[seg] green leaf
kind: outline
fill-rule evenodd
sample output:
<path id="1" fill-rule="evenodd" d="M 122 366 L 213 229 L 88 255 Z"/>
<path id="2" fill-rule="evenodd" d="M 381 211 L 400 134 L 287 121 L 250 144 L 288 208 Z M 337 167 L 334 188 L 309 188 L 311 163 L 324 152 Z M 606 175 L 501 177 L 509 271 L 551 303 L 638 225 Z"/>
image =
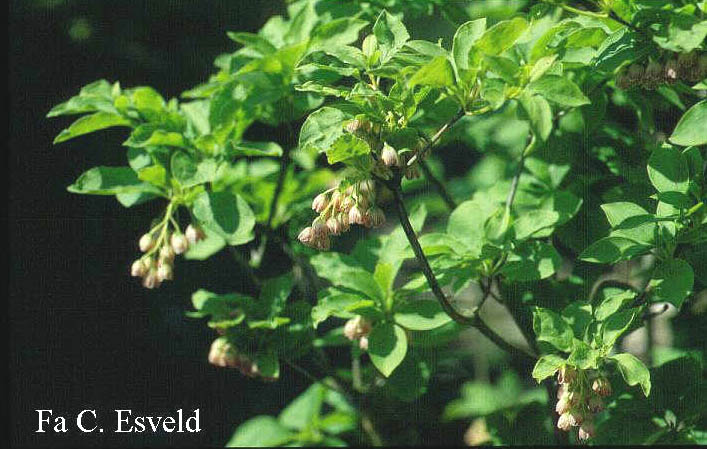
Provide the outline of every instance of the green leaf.
<path id="1" fill-rule="evenodd" d="M 172 156 L 170 164 L 172 176 L 180 183 L 182 187 L 190 187 L 212 181 L 216 177 L 217 167 L 215 160 L 211 159 L 207 159 L 197 163 L 187 153 L 180 151 L 176 151 Z"/>
<path id="2" fill-rule="evenodd" d="M 613 229 L 610 236 L 624 237 L 645 244 L 652 244 L 654 240 L 656 228 L 655 217 L 640 206 L 634 203 L 628 202 L 617 202 L 600 205 Z"/>
<path id="3" fill-rule="evenodd" d="M 429 382 L 431 375 L 431 371 L 426 361 L 415 357 L 415 353 L 411 353 L 405 358 L 401 364 L 386 381 L 385 388 L 389 390 L 395 398 L 405 402 L 410 402 L 414 401 L 427 392 Z"/>
<path id="4" fill-rule="evenodd" d="M 469 59 L 469 55 L 474 44 L 483 34 L 486 29 L 486 17 L 467 22 L 461 25 L 457 30 L 453 39 L 452 54 L 457 68 L 461 70 L 466 70 L 470 68 Z"/>
<path id="5" fill-rule="evenodd" d="M 478 202 L 472 200 L 461 203 L 451 214 L 448 221 L 447 232 L 465 245 L 472 256 L 478 257 L 481 253 L 482 244 L 484 239 L 484 225 L 488 217 L 488 213 L 482 207 Z"/>
<path id="6" fill-rule="evenodd" d="M 239 143 L 233 145 L 228 154 L 235 156 L 244 156 L 249 157 L 253 156 L 268 157 L 279 157 L 284 153 L 282 148 L 277 142 L 258 142 L 242 141 Z"/>
<path id="7" fill-rule="evenodd" d="M 212 230 L 208 229 L 203 229 L 206 236 L 204 239 L 200 240 L 194 244 L 190 244 L 188 249 L 184 256 L 186 260 L 205 260 L 207 259 L 221 250 L 226 246 L 226 241 Z"/>
<path id="8" fill-rule="evenodd" d="M 328 288 L 319 292 L 317 304 L 312 308 L 311 315 L 312 321 L 315 328 L 322 322 L 329 318 L 330 316 L 334 316 L 347 319 L 353 317 L 359 310 L 373 308 L 376 304 L 373 300 L 364 298 L 361 294 L 341 291 L 335 288 Z"/>
<path id="9" fill-rule="evenodd" d="M 580 259 L 590 262 L 607 264 L 616 262 L 620 260 L 627 260 L 646 252 L 651 248 L 651 246 L 639 243 L 631 239 L 617 236 L 609 236 L 601 239 L 595 242 L 585 249 L 580 255 Z"/>
<path id="10" fill-rule="evenodd" d="M 358 157 L 367 155 L 372 151 L 368 143 L 361 139 L 351 134 L 345 134 L 336 139 L 332 144 L 330 148 L 326 153 L 328 163 L 332 165 L 339 162 L 348 163 L 354 162 Z"/>
<path id="11" fill-rule="evenodd" d="M 275 278 L 264 280 L 263 285 L 258 298 L 258 305 L 265 311 L 265 315 L 272 319 L 278 315 L 283 309 L 293 287 L 293 278 L 291 273 L 287 273 Z"/>
<path id="12" fill-rule="evenodd" d="M 705 130 L 707 127 L 707 100 L 702 100 L 693 106 L 682 116 L 669 140 L 674 144 L 684 146 L 695 146 L 707 144 L 707 133 Z"/>
<path id="13" fill-rule="evenodd" d="M 254 237 L 252 231 L 255 224 L 255 217 L 248 203 L 239 195 L 235 195 L 229 192 L 203 192 L 196 198 L 192 207 L 192 212 L 201 225 L 212 230 L 216 234 L 225 239 L 229 245 L 240 245 L 251 241 Z"/>
<path id="14" fill-rule="evenodd" d="M 227 36 L 232 40 L 245 46 L 255 50 L 264 56 L 274 53 L 276 51 L 276 47 L 269 41 L 265 38 L 256 34 L 245 32 L 227 32 Z"/>
<path id="15" fill-rule="evenodd" d="M 295 434 L 282 425 L 273 417 L 262 415 L 252 418 L 239 426 L 231 438 L 226 445 L 228 447 L 271 447 L 283 445 L 294 439 Z"/>
<path id="16" fill-rule="evenodd" d="M 562 310 L 561 315 L 565 321 L 569 324 L 573 331 L 573 334 L 581 337 L 584 335 L 587 328 L 592 321 L 592 307 L 589 302 L 581 301 L 573 301 Z"/>
<path id="17" fill-rule="evenodd" d="M 596 56 L 594 60 L 595 67 L 599 70 L 607 72 L 612 72 L 626 61 L 630 61 L 639 60 L 654 50 L 653 46 L 647 45 L 640 33 L 635 33 L 625 27 L 622 27 L 610 35 L 597 50 Z"/>
<path id="18" fill-rule="evenodd" d="M 328 150 L 338 138 L 344 135 L 344 122 L 352 117 L 338 109 L 330 107 L 324 107 L 309 115 L 302 127 L 300 132 L 299 143 L 299 149 L 304 150 L 312 148 L 319 152 L 324 152 Z"/>
<path id="19" fill-rule="evenodd" d="M 353 18 L 340 18 L 327 22 L 323 23 L 314 30 L 312 37 L 312 48 L 317 49 L 324 49 L 351 44 L 357 41 L 361 30 L 369 24 L 366 21 Z"/>
<path id="20" fill-rule="evenodd" d="M 445 87 L 450 87 L 454 86 L 455 82 L 453 67 L 446 56 L 439 56 L 420 68 L 412 77 L 409 81 L 409 87 L 420 85 L 431 86 L 440 88 Z"/>
<path id="21" fill-rule="evenodd" d="M 407 339 L 405 331 L 399 326 L 391 323 L 381 323 L 374 327 L 369 335 L 369 346 L 368 350 L 371 360 L 374 365 L 385 377 L 389 377 L 403 360 L 407 352 Z"/>
<path id="22" fill-rule="evenodd" d="M 409 40 L 410 36 L 401 20 L 386 11 L 382 11 L 373 27 L 373 33 L 377 39 L 379 47 L 381 51 L 381 63 L 385 63 Z"/>
<path id="23" fill-rule="evenodd" d="M 157 188 L 140 180 L 135 171 L 128 167 L 94 167 L 84 173 L 71 185 L 66 189 L 70 192 L 80 194 L 107 195 L 112 195 L 128 193 L 148 193 L 161 194 L 161 191 Z"/>
<path id="24" fill-rule="evenodd" d="M 583 370 L 590 369 L 596 369 L 598 366 L 598 361 L 601 354 L 598 350 L 591 348 L 588 344 L 583 341 L 575 338 L 572 345 L 572 351 L 567 361 L 571 365 Z"/>
<path id="25" fill-rule="evenodd" d="M 602 341 L 603 345 L 609 347 L 613 346 L 618 339 L 629 329 L 636 315 L 636 309 L 628 309 L 613 314 L 606 319 L 601 325 Z"/>
<path id="26" fill-rule="evenodd" d="M 528 281 L 544 279 L 552 275 L 558 270 L 561 265 L 562 261 L 561 257 L 555 248 L 551 245 L 541 241 L 529 241 L 522 244 L 518 245 L 508 258 L 501 271 L 509 280 L 516 281 Z"/>
<path id="27" fill-rule="evenodd" d="M 324 400 L 326 392 L 326 388 L 319 383 L 315 383 L 296 398 L 281 412 L 278 419 L 280 423 L 289 428 L 299 430 L 303 430 L 313 424 L 314 420 L 319 416 Z"/>
<path id="28" fill-rule="evenodd" d="M 537 95 L 530 95 L 524 94 L 519 97 L 520 103 L 528 117 L 533 134 L 538 137 L 543 141 L 547 140 L 552 130 L 553 124 L 553 120 L 551 107 L 544 97 Z"/>
<path id="29" fill-rule="evenodd" d="M 648 174 L 651 182 L 658 192 L 674 192 L 687 193 L 689 188 L 689 170 L 688 163 L 683 153 L 676 148 L 665 145 L 655 149 L 648 161 Z"/>
<path id="30" fill-rule="evenodd" d="M 382 303 L 385 297 L 385 293 L 373 276 L 359 265 L 349 256 L 336 253 L 320 253 L 311 258 L 310 262 L 317 272 L 317 275 L 328 280 L 337 287 L 348 289 L 362 293 L 366 297 Z"/>
<path id="31" fill-rule="evenodd" d="M 544 341 L 549 343 L 559 350 L 567 352 L 571 350 L 573 342 L 574 336 L 573 332 L 569 324 L 557 313 L 549 309 L 536 307 L 533 312 L 533 327 L 537 341 Z"/>
<path id="32" fill-rule="evenodd" d="M 564 76 L 547 74 L 537 80 L 530 83 L 527 88 L 530 91 L 541 95 L 548 100 L 564 106 L 575 107 L 581 106 L 586 104 L 590 104 L 590 100 L 585 96 L 576 84 Z"/>
<path id="33" fill-rule="evenodd" d="M 631 386 L 639 384 L 645 396 L 648 397 L 650 393 L 651 388 L 650 373 L 644 363 L 630 353 L 621 353 L 609 357 L 618 363 L 618 368 L 627 384 Z"/>
<path id="34" fill-rule="evenodd" d="M 445 313 L 437 301 L 433 300 L 419 300 L 409 302 L 398 308 L 394 315 L 395 322 L 400 325 L 408 329 L 421 331 L 434 329 L 443 325 L 451 321 L 451 317 Z"/>
<path id="35" fill-rule="evenodd" d="M 276 354 L 272 351 L 261 351 L 257 353 L 255 361 L 256 365 L 261 376 L 273 379 L 278 379 L 280 374 L 280 365 Z"/>
<path id="36" fill-rule="evenodd" d="M 560 220 L 560 214 L 555 211 L 539 209 L 535 209 L 527 212 L 519 216 L 517 220 L 512 225 L 515 232 L 515 236 L 516 240 L 521 241 L 530 238 L 537 232 L 551 227 L 557 224 Z"/>
<path id="37" fill-rule="evenodd" d="M 123 116 L 117 114 L 106 112 L 96 112 L 96 113 L 86 116 L 80 118 L 73 123 L 66 129 L 62 131 L 54 140 L 54 144 L 66 141 L 79 136 L 110 127 L 121 126 L 131 126 L 131 121 Z"/>
<path id="38" fill-rule="evenodd" d="M 547 354 L 540 357 L 537 361 L 532 372 L 532 377 L 539 383 L 543 380 L 555 374 L 560 367 L 566 363 L 566 360 L 559 356 L 554 354 Z"/>
<path id="39" fill-rule="evenodd" d="M 603 321 L 618 311 L 623 306 L 632 302 L 637 294 L 632 291 L 622 291 L 622 292 L 610 295 L 605 298 L 595 310 L 594 315 L 596 320 Z"/>
<path id="40" fill-rule="evenodd" d="M 649 285 L 652 291 L 651 300 L 655 302 L 664 301 L 671 303 L 679 310 L 684 301 L 692 292 L 694 281 L 694 273 L 692 267 L 685 260 L 679 259 L 672 259 L 660 263 L 655 270 Z"/>
<path id="41" fill-rule="evenodd" d="M 517 17 L 510 20 L 502 21 L 496 24 L 484 32 L 484 33 L 476 42 L 474 47 L 487 54 L 492 55 L 498 55 L 513 46 L 520 36 L 524 33 L 528 26 L 528 22 L 523 17 Z"/>

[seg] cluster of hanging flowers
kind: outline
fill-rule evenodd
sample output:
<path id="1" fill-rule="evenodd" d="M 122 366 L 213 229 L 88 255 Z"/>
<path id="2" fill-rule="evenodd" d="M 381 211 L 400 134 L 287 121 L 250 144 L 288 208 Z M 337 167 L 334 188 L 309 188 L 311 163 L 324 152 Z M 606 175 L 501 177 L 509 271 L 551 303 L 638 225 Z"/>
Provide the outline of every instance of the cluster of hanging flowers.
<path id="1" fill-rule="evenodd" d="M 205 234 L 199 227 L 190 224 L 183 234 L 178 227 L 173 232 L 169 230 L 169 222 L 167 219 L 163 224 L 143 235 L 140 239 L 138 244 L 140 249 L 144 254 L 131 265 L 131 276 L 142 278 L 142 285 L 146 288 L 151 289 L 159 287 L 162 282 L 173 279 L 175 257 L 187 251 L 190 246 L 205 238 Z"/>
<path id="2" fill-rule="evenodd" d="M 263 376 L 257 364 L 248 356 L 237 351 L 235 347 L 230 343 L 226 337 L 219 337 L 212 342 L 208 356 L 208 361 L 213 365 L 226 368 L 234 368 L 238 370 L 244 375 L 253 378 L 258 378 L 263 381 L 270 382 L 278 380 L 274 377 Z"/>
<path id="3" fill-rule="evenodd" d="M 298 238 L 301 243 L 319 250 L 328 250 L 331 246 L 331 236 L 336 236 L 348 231 L 351 225 L 356 224 L 369 228 L 375 228 L 384 224 L 386 220 L 385 213 L 378 205 L 377 199 L 376 182 L 372 179 L 365 179 L 330 189 L 316 196 L 312 203 L 312 209 L 319 214 L 310 225 L 301 231 Z M 420 177 L 418 163 L 425 155 L 412 151 L 400 152 L 380 139 L 380 126 L 369 121 L 356 119 L 348 123 L 345 128 L 347 132 L 367 142 L 375 156 L 372 171 L 381 178 L 390 179 L 392 175 L 392 170 L 403 170 L 404 177 L 411 179 Z"/>
<path id="4" fill-rule="evenodd" d="M 683 53 L 675 57 L 668 59 L 665 63 L 661 63 L 656 60 L 650 60 L 646 66 L 636 63 L 630 65 L 621 70 L 616 78 L 616 86 L 622 89 L 628 89 L 634 87 L 641 87 L 645 89 L 652 90 L 664 84 L 672 84 L 678 81 L 692 83 L 700 81 L 707 77 L 707 54 L 699 54 L 694 50 L 688 53 Z"/>
<path id="5" fill-rule="evenodd" d="M 360 349 L 366 351 L 368 348 L 368 335 L 370 334 L 372 327 L 372 323 L 367 319 L 360 315 L 358 315 L 353 318 L 349 319 L 345 324 L 343 333 L 346 338 L 352 341 L 358 340 Z"/>
<path id="6" fill-rule="evenodd" d="M 594 415 L 604 409 L 604 404 L 602 398 L 611 395 L 612 391 L 610 381 L 595 370 L 581 370 L 565 364 L 558 372 L 558 381 L 560 385 L 557 396 L 556 412 L 560 415 L 556 426 L 563 431 L 568 431 L 573 427 L 579 427 L 578 434 L 579 439 L 584 441 L 595 436 Z"/>
<path id="7" fill-rule="evenodd" d="M 376 194 L 374 181 L 369 179 L 355 183 L 343 189 L 339 187 L 328 190 L 320 194 L 313 200 L 312 209 L 319 214 L 313 221 L 311 225 L 300 232 L 298 237 L 299 241 L 306 245 L 319 250 L 328 250 L 331 245 L 330 236 L 335 236 L 348 231 L 353 223 L 367 227 L 378 227 L 385 223 L 386 218 L 382 209 L 376 205 Z"/>

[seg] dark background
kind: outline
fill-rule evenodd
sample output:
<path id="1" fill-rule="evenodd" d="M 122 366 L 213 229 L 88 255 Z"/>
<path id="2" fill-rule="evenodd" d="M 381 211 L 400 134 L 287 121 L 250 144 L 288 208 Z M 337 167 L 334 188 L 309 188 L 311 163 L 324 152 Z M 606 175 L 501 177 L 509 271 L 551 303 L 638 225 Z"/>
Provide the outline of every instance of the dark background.
<path id="1" fill-rule="evenodd" d="M 258 414 L 273 414 L 305 388 L 307 381 L 288 372 L 276 385 L 248 381 L 235 371 L 216 369 L 205 360 L 214 334 L 201 322 L 183 316 L 190 307 L 190 293 L 201 287 L 223 292 L 241 289 L 241 274 L 225 251 L 205 262 L 179 261 L 176 279 L 151 292 L 129 277 L 129 266 L 138 253 L 137 240 L 157 212 L 157 204 L 125 209 L 114 198 L 72 195 L 65 190 L 81 172 L 98 165 L 125 165 L 125 130 L 109 130 L 53 146 L 52 140 L 73 118 L 45 119 L 51 107 L 77 93 L 81 86 L 101 78 L 121 82 L 121 86 L 152 85 L 168 99 L 203 81 L 215 70 L 211 63 L 218 54 L 237 48 L 224 34 L 229 30 L 257 31 L 271 14 L 281 11 L 281 2 L 258 2 L 251 0 L 146 1 L 44 0 L 14 0 L 10 2 L 9 37 L 9 90 L 11 102 L 9 128 L 9 208 L 10 398 L 10 440 L 12 446 L 87 446 L 224 445 L 239 422 Z M 116 408 L 130 408 L 136 414 L 154 414 L 200 408 L 202 432 L 195 434 L 159 433 L 115 434 Z M 37 409 L 53 409 L 55 415 L 67 416 L 67 434 L 37 433 Z M 75 427 L 75 414 L 84 409 L 97 409 L 106 433 L 82 434 Z"/>

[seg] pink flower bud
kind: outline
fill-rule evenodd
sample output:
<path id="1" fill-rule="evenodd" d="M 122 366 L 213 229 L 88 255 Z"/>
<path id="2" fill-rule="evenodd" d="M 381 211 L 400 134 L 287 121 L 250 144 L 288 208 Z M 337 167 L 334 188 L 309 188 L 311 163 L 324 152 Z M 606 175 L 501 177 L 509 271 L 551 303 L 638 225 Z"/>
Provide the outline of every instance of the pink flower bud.
<path id="1" fill-rule="evenodd" d="M 159 254 L 160 264 L 169 264 L 173 262 L 175 257 L 175 253 L 170 245 L 165 245 L 161 247 Z"/>
<path id="2" fill-rule="evenodd" d="M 359 343 L 359 348 L 364 351 L 368 351 L 369 341 L 367 336 L 364 336 L 360 338 Z"/>
<path id="3" fill-rule="evenodd" d="M 148 268 L 141 258 L 139 259 L 134 261 L 131 267 L 131 275 L 134 277 L 142 277 L 147 273 L 148 269 Z"/>
<path id="4" fill-rule="evenodd" d="M 156 288 L 160 286 L 160 280 L 158 279 L 156 270 L 152 269 L 144 276 L 142 285 L 146 288 L 151 289 Z"/>
<path id="5" fill-rule="evenodd" d="M 172 280 L 173 278 L 173 270 L 172 265 L 168 264 L 161 264 L 158 269 L 157 272 L 157 277 L 159 281 Z"/>
<path id="6" fill-rule="evenodd" d="M 579 440 L 585 441 L 595 436 L 595 429 L 594 425 L 592 421 L 587 421 L 581 425 L 578 434 Z"/>
<path id="7" fill-rule="evenodd" d="M 366 336 L 370 333 L 372 326 L 371 322 L 362 316 L 358 315 L 348 320 L 344 327 L 344 335 L 350 340 L 354 340 Z"/>
<path id="8" fill-rule="evenodd" d="M 349 216 L 349 222 L 352 224 L 364 224 L 363 215 L 361 211 L 357 205 L 355 205 L 350 209 L 349 213 L 348 218 Z"/>
<path id="9" fill-rule="evenodd" d="M 188 247 L 189 247 L 189 243 L 187 239 L 183 234 L 178 234 L 176 233 L 171 236 L 171 244 L 173 251 L 177 254 L 181 254 L 187 251 Z"/>
<path id="10" fill-rule="evenodd" d="M 139 241 L 139 247 L 142 252 L 146 252 L 152 249 L 155 243 L 153 238 L 151 234 L 147 233 L 142 236 Z"/>
<path id="11" fill-rule="evenodd" d="M 342 231 L 343 226 L 342 225 L 340 221 L 337 218 L 331 217 L 327 220 L 326 225 L 327 226 L 329 233 L 330 233 L 334 235 L 339 235 Z"/>
<path id="12" fill-rule="evenodd" d="M 339 190 L 335 190 L 332 195 L 331 200 L 332 209 L 336 211 L 339 211 L 341 207 L 342 203 L 343 197 L 340 191 Z"/>
<path id="13" fill-rule="evenodd" d="M 298 240 L 302 243 L 306 245 L 308 245 L 312 242 L 314 235 L 314 233 L 312 227 L 306 227 L 306 228 L 302 230 L 298 236 Z"/>
<path id="14" fill-rule="evenodd" d="M 225 337 L 220 337 L 214 340 L 210 348 L 208 356 L 208 361 L 213 365 L 221 367 L 236 367 L 238 364 L 238 358 L 235 350 Z"/>
<path id="15" fill-rule="evenodd" d="M 205 234 L 202 229 L 189 223 L 185 231 L 185 235 L 189 244 L 195 244 L 205 238 Z"/>
<path id="16" fill-rule="evenodd" d="M 341 204 L 341 212 L 348 211 L 355 205 L 355 201 L 352 196 L 351 197 L 350 195 L 343 198 Z"/>
<path id="17" fill-rule="evenodd" d="M 559 399 L 556 405 L 555 409 L 557 413 L 561 415 L 565 413 L 569 410 L 570 406 L 567 396 L 563 396 L 563 397 Z"/>
<path id="18" fill-rule="evenodd" d="M 558 372 L 558 382 L 562 384 L 570 384 L 575 380 L 577 375 L 576 370 L 572 366 L 568 365 L 563 365 Z"/>
<path id="19" fill-rule="evenodd" d="M 375 191 L 375 185 L 374 181 L 369 179 L 369 180 L 360 181 L 359 184 L 359 192 L 365 195 L 374 193 Z"/>
<path id="20" fill-rule="evenodd" d="M 400 166 L 400 159 L 396 150 L 392 147 L 387 144 L 385 144 L 382 150 L 381 155 L 381 159 L 384 164 L 388 167 L 396 167 Z"/>
<path id="21" fill-rule="evenodd" d="M 571 410 L 570 411 L 571 422 L 573 426 L 577 426 L 581 425 L 584 421 L 585 419 L 584 415 L 581 410 L 575 409 Z"/>
<path id="22" fill-rule="evenodd" d="M 326 194 L 322 193 L 322 194 L 317 195 L 314 199 L 312 203 L 312 209 L 318 213 L 321 213 L 327 206 L 329 202 L 328 198 Z"/>
<path id="23" fill-rule="evenodd" d="M 319 219 L 315 219 L 315 220 L 312 226 L 314 237 L 316 239 L 322 238 L 328 236 L 329 230 L 323 220 Z"/>
<path id="24" fill-rule="evenodd" d="M 572 426 L 572 418 L 570 414 L 569 413 L 565 413 L 561 415 L 560 415 L 558 419 L 557 425 L 558 429 L 565 431 L 569 431 Z"/>
<path id="25" fill-rule="evenodd" d="M 612 392 L 611 385 L 607 378 L 602 377 L 598 377 L 600 378 L 595 379 L 592 385 L 592 390 L 601 396 L 610 396 Z"/>

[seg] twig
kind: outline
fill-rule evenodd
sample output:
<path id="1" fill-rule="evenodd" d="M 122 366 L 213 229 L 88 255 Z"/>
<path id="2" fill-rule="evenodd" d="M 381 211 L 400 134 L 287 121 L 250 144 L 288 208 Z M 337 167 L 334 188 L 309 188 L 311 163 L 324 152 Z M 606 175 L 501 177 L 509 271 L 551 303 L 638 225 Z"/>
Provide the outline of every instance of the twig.
<path id="1" fill-rule="evenodd" d="M 414 230 L 409 220 L 408 214 L 404 204 L 399 184 L 396 186 L 390 186 L 393 192 L 400 222 L 417 260 L 430 288 L 444 310 L 452 319 L 461 324 L 471 326 L 476 328 L 484 335 L 501 348 L 509 353 L 523 355 L 527 357 L 534 358 L 534 356 L 510 344 L 493 331 L 478 314 L 478 307 L 472 316 L 467 316 L 460 313 L 454 308 L 442 290 L 437 280 L 421 247 Z M 399 182 L 399 177 L 394 178 Z"/>
<path id="2" fill-rule="evenodd" d="M 435 177 L 426 161 L 420 161 L 419 164 L 420 168 L 425 176 L 428 180 L 436 189 L 439 195 L 441 196 L 448 208 L 452 210 L 456 209 L 457 205 L 456 203 L 440 180 Z"/>
<path id="3" fill-rule="evenodd" d="M 515 174 L 512 180 L 511 188 L 510 189 L 506 201 L 506 209 L 509 214 L 514 201 L 519 185 L 519 181 L 523 171 L 526 154 L 525 150 L 521 155 L 519 163 Z"/>

